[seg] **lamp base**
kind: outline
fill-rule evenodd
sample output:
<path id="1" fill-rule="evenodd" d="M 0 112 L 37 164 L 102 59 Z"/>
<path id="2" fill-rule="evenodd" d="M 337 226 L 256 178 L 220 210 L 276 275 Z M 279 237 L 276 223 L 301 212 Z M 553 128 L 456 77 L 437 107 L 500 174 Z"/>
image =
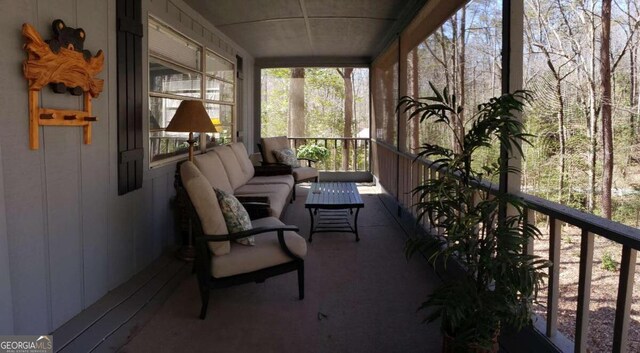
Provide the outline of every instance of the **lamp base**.
<path id="1" fill-rule="evenodd" d="M 184 261 L 188 262 L 192 262 L 195 258 L 196 252 L 194 247 L 190 245 L 183 245 L 176 253 L 176 257 Z"/>

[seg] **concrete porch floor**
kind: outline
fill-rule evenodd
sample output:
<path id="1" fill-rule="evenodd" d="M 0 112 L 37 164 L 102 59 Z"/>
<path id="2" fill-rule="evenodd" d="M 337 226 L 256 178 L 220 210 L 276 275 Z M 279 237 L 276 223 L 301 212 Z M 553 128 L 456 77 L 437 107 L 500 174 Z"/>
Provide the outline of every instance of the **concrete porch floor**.
<path id="1" fill-rule="evenodd" d="M 292 273 L 272 278 L 261 284 L 249 284 L 213 291 L 206 320 L 197 319 L 200 302 L 195 275 L 189 275 L 156 311 L 144 326 L 133 328 L 129 334 L 128 342 L 119 348 L 118 352 L 175 352 L 198 351 L 223 352 L 440 352 L 441 342 L 438 326 L 420 324 L 425 313 L 417 313 L 416 309 L 439 279 L 423 258 L 417 256 L 408 263 L 404 256 L 403 248 L 406 235 L 387 209 L 373 187 L 359 187 L 366 205 L 359 218 L 361 242 L 356 243 L 352 233 L 315 233 L 313 243 L 308 244 L 308 254 L 305 260 L 306 294 L 304 301 L 297 300 L 296 274 Z M 285 223 L 299 226 L 301 235 L 308 239 L 309 215 L 304 206 L 308 186 L 298 186 L 298 198 L 286 210 Z"/>

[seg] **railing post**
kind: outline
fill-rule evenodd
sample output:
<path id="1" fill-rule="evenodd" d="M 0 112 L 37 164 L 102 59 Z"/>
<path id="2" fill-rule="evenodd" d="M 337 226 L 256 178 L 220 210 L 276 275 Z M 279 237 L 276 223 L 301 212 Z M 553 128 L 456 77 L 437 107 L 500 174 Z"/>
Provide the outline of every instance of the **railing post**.
<path id="1" fill-rule="evenodd" d="M 352 140 L 351 140 L 348 142 L 354 146 L 352 146 L 353 158 L 353 169 L 354 171 L 358 171 L 358 165 L 357 167 L 358 160 L 357 162 L 358 148 L 358 140 L 356 139 Z"/>
<path id="2" fill-rule="evenodd" d="M 372 150 L 370 142 L 370 139 L 366 139 L 368 140 L 365 140 L 365 170 L 373 173 L 372 169 L 371 171 L 371 166 L 370 162 L 371 158 Z"/>
<path id="3" fill-rule="evenodd" d="M 553 217 L 549 216 L 549 243 L 550 247 L 549 258 L 553 265 L 549 268 L 549 280 L 548 289 L 547 310 L 546 335 L 549 337 L 553 337 L 557 332 L 558 307 L 559 291 L 560 254 L 560 247 L 562 222 L 558 221 Z"/>
<path id="4" fill-rule="evenodd" d="M 574 353 L 587 353 L 587 348 L 588 323 L 590 310 L 589 309 L 591 289 L 592 270 L 594 243 L 594 235 L 586 230 L 582 228 L 580 255 L 578 294 L 576 325 L 575 344 Z"/>
<path id="5" fill-rule="evenodd" d="M 628 334 L 630 318 L 630 307 L 631 307 L 635 270 L 637 254 L 637 250 L 625 245 L 622 250 L 621 262 L 616 310 L 616 315 L 614 327 L 613 352 L 626 352 L 628 345 Z"/>

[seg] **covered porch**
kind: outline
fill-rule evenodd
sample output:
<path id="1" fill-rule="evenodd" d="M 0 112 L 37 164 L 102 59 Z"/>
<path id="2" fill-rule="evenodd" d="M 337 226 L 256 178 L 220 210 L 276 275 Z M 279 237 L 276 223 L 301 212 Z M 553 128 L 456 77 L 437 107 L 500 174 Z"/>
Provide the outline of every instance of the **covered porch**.
<path id="1" fill-rule="evenodd" d="M 273 277 L 260 284 L 253 283 L 212 291 L 207 319 L 199 320 L 200 301 L 196 277 L 191 275 L 189 264 L 176 265 L 166 258 L 161 270 L 175 274 L 165 279 L 170 290 L 162 289 L 153 295 L 148 308 L 132 306 L 130 299 L 109 310 L 102 319 L 79 332 L 73 330 L 83 326 L 72 321 L 53 333 L 62 352 L 96 351 L 143 352 L 211 351 L 233 352 L 437 352 L 442 347 L 438 324 L 421 325 L 425 313 L 416 311 L 431 289 L 441 280 L 423 258 L 417 256 L 407 262 L 403 250 L 409 224 L 402 224 L 387 207 L 376 186 L 359 186 L 365 205 L 360 215 L 360 242 L 356 242 L 352 233 L 333 233 L 315 234 L 305 259 L 305 300 L 298 300 L 295 273 Z M 299 186 L 297 200 L 287 208 L 283 222 L 298 226 L 303 237 L 308 238 L 309 216 L 304 206 L 308 185 Z M 104 342 L 92 342 L 85 337 L 102 337 Z M 131 317 L 115 313 L 130 310 Z"/>
<path id="2" fill-rule="evenodd" d="M 0 73 L 4 78 L 2 105 L 7 121 L 0 134 L 0 334 L 53 334 L 55 352 L 165 352 L 190 351 L 251 352 L 441 352 L 442 336 L 437 324 L 422 325 L 426 312 L 416 310 L 432 290 L 452 274 L 432 267 L 421 253 L 407 260 L 403 252 L 407 236 L 428 234 L 432 227 L 424 220 L 416 222 L 414 187 L 438 177 L 439 169 L 428 160 L 414 158 L 422 136 L 420 128 L 396 110 L 399 97 L 420 93 L 417 74 L 418 48 L 425 54 L 427 38 L 438 31 L 444 34 L 443 24 L 470 1 L 456 0 L 257 1 L 253 4 L 230 0 L 33 0 L 12 2 L 2 14 L 4 34 L 0 39 L 12 51 L 0 61 Z M 212 154 L 216 144 L 241 142 L 255 155 L 262 132 L 261 70 L 284 67 L 369 68 L 368 137 L 288 136 L 292 148 L 311 141 L 329 148 L 333 158 L 322 165 L 321 180 L 357 181 L 365 203 L 359 224 L 361 241 L 357 243 L 351 233 L 318 234 L 308 246 L 305 300 L 296 299 L 295 273 L 212 292 L 207 320 L 198 320 L 199 293 L 190 263 L 175 259 L 175 251 L 189 240 L 181 231 L 175 209 L 177 163 L 187 158 L 186 137 L 165 130 L 181 99 L 195 98 L 204 104 L 217 132 L 199 135 L 196 155 Z M 533 326 L 516 335 L 505 328 L 500 339 L 501 352 L 586 352 L 593 334 L 589 332 L 592 276 L 598 241 L 606 239 L 622 249 L 614 263 L 616 288 L 604 302 L 612 302 L 606 324 L 614 353 L 638 349 L 638 323 L 633 318 L 634 288 L 640 236 L 639 229 L 524 193 L 519 176 L 503 175 L 493 191 L 513 194 L 525 201 L 529 221 L 541 223 L 544 235 L 525 250 L 553 261 Z M 59 127 L 40 127 L 39 150 L 29 149 L 27 84 L 19 68 L 24 59 L 18 27 L 29 21 L 42 33 L 48 33 L 55 18 L 65 18 L 69 26 L 82 27 L 88 34 L 86 48 L 105 51 L 104 92 L 94 103 L 93 144 L 83 144 L 83 131 Z M 523 89 L 526 64 L 523 60 L 525 1 L 503 0 L 498 5 L 491 31 L 496 50 L 490 53 L 491 88 L 474 87 L 474 97 Z M 296 186 L 298 198 L 286 206 L 281 221 L 299 227 L 301 237 L 309 239 L 309 215 L 304 205 L 309 183 Z M 82 106 L 83 101 L 42 90 L 42 102 L 55 107 Z M 134 55 L 118 53 L 121 31 L 136 42 Z M 180 78 L 173 91 L 153 80 L 173 75 Z M 575 278 L 562 278 L 568 265 L 577 267 Z M 341 168 L 338 156 L 347 148 L 347 168 Z M 122 60 L 129 71 L 137 76 L 120 74 Z M 565 287 L 576 296 L 563 297 Z M 510 166 L 521 167 L 520 159 Z"/>

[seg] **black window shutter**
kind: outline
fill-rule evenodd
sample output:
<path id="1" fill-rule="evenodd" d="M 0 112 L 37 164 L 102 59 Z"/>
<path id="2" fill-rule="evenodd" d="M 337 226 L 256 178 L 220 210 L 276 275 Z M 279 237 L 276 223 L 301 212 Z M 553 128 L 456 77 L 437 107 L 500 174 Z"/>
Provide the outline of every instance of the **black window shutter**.
<path id="1" fill-rule="evenodd" d="M 143 171 L 143 161 L 142 106 L 143 102 L 142 87 L 142 43 L 143 31 L 141 13 L 141 0 L 117 0 L 117 83 L 118 93 L 117 97 L 118 133 L 118 194 L 122 195 L 142 187 Z"/>

